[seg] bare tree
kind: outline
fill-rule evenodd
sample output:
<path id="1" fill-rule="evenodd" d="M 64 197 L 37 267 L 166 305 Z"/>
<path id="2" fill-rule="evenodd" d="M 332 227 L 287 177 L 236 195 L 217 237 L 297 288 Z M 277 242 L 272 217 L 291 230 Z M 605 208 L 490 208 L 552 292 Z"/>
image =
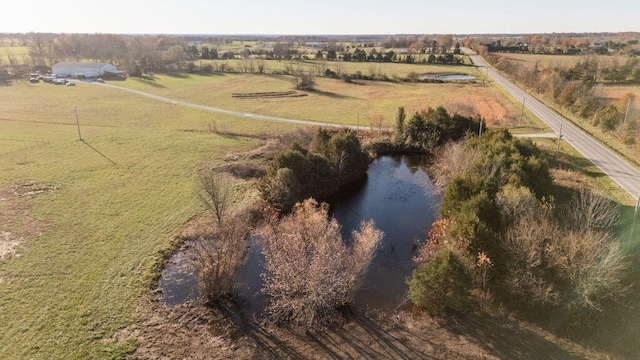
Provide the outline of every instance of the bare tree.
<path id="1" fill-rule="evenodd" d="M 212 171 L 209 171 L 204 173 L 200 174 L 200 182 L 202 190 L 199 194 L 199 196 L 205 206 L 212 212 L 221 227 L 222 222 L 232 204 L 233 194 L 232 180 L 231 176 L 225 173 Z"/>
<path id="2" fill-rule="evenodd" d="M 551 216 L 536 201 L 532 202 L 533 194 L 525 188 L 520 187 L 509 194 L 502 194 L 500 204 L 502 213 L 506 213 L 513 218 L 512 224 L 501 238 L 501 247 L 506 255 L 505 258 L 505 283 L 509 292 L 520 296 L 528 301 L 529 305 L 540 304 L 560 305 L 560 296 L 561 288 L 549 278 L 550 270 L 547 263 L 546 254 L 551 245 L 549 239 L 562 239 L 560 228 L 551 220 Z M 508 196 L 511 200 L 505 200 Z"/>
<path id="3" fill-rule="evenodd" d="M 208 301 L 217 301 L 232 294 L 236 287 L 235 276 L 238 270 L 245 262 L 247 245 L 246 238 L 249 229 L 246 221 L 238 217 L 229 217 L 215 225 L 211 224 L 202 229 L 197 239 L 192 242 L 193 255 L 192 262 L 198 271 L 198 282 L 203 293 Z"/>
<path id="4" fill-rule="evenodd" d="M 368 117 L 370 125 L 370 126 L 372 130 L 376 128 L 380 130 L 382 129 L 384 122 L 384 113 L 383 113 L 379 111 L 375 111 L 371 113 L 370 113 Z"/>
<path id="5" fill-rule="evenodd" d="M 568 212 L 569 218 L 577 229 L 590 229 L 609 230 L 620 224 L 619 213 L 619 205 L 607 198 L 597 194 L 588 189 L 581 188 L 574 196 L 569 205 Z"/>
<path id="6" fill-rule="evenodd" d="M 577 313 L 586 310 L 601 312 L 605 301 L 618 299 L 628 290 L 628 286 L 622 283 L 623 274 L 629 268 L 628 257 L 620 242 L 613 237 L 611 233 L 605 231 L 588 229 L 570 231 L 563 236 L 561 241 L 555 242 L 547 253 L 548 261 L 562 279 L 570 285 L 567 293 L 564 307 Z"/>
<path id="7" fill-rule="evenodd" d="M 328 204 L 318 205 L 315 200 L 310 199 L 296 205 L 292 213 L 278 221 L 271 221 L 261 229 L 260 234 L 264 237 L 263 252 L 265 257 L 264 292 L 270 296 L 269 312 L 275 324 L 309 327 L 316 327 L 324 325 L 331 321 L 337 309 L 348 304 L 359 285 L 360 281 L 370 262 L 383 233 L 375 227 L 372 221 L 362 223 L 360 229 L 352 234 L 352 247 L 347 247 L 343 241 L 340 231 L 340 227 L 335 218 L 328 218 Z"/>
<path id="8" fill-rule="evenodd" d="M 616 208 L 609 201 L 587 191 L 580 191 L 573 202 L 569 217 L 574 219 L 571 223 L 557 221 L 553 219 L 551 206 L 537 203 L 530 191 L 520 187 L 518 191 L 503 191 L 498 197 L 498 203 L 503 214 L 508 213 L 513 220 L 510 226 L 500 240 L 500 245 L 504 252 L 506 285 L 511 293 L 519 294 L 532 305 L 539 304 L 559 306 L 567 310 L 583 315 L 593 311 L 601 312 L 606 301 L 619 299 L 628 290 L 622 283 L 624 273 L 629 267 L 628 256 L 622 244 L 612 235 L 610 226 L 614 223 Z"/>
<path id="9" fill-rule="evenodd" d="M 454 176 L 465 171 L 480 158 L 481 154 L 479 150 L 475 148 L 471 149 L 465 149 L 465 142 L 447 142 L 438 152 L 435 160 L 430 169 L 436 190 L 442 192 L 446 187 Z"/>
<path id="10" fill-rule="evenodd" d="M 263 55 L 259 55 L 257 62 L 258 61 L 257 69 L 260 74 L 261 72 L 261 74 L 266 72 L 266 61 L 264 56 Z"/>
<path id="11" fill-rule="evenodd" d="M 293 73 L 296 80 L 296 89 L 301 90 L 313 90 L 315 86 L 315 77 L 312 71 L 310 69 L 307 73 L 301 69 L 297 69 L 293 71 Z"/>

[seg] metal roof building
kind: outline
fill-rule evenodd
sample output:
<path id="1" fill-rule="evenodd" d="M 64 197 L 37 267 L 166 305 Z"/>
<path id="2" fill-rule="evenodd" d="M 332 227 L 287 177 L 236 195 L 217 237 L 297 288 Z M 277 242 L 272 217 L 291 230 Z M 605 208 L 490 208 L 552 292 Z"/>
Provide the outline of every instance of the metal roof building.
<path id="1" fill-rule="evenodd" d="M 95 78 L 103 76 L 106 74 L 120 74 L 123 72 L 118 70 L 115 66 L 107 63 L 81 62 L 61 62 L 52 66 L 52 73 L 58 76 L 81 78 Z"/>

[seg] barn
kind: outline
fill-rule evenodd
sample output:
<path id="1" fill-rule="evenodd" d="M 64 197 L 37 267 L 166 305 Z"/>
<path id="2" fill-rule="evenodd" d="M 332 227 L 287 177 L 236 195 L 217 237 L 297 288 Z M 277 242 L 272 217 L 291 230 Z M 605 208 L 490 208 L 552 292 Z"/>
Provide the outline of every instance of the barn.
<path id="1" fill-rule="evenodd" d="M 61 77 L 70 77 L 82 79 L 85 78 L 112 77 L 120 76 L 123 72 L 118 70 L 115 66 L 107 63 L 95 62 L 61 62 L 52 66 L 52 73 Z"/>

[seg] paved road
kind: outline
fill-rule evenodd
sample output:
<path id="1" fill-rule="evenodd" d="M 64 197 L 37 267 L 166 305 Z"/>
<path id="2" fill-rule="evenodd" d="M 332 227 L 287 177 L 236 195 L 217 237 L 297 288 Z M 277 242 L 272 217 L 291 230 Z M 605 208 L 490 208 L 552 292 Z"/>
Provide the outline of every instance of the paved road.
<path id="1" fill-rule="evenodd" d="M 235 111 L 214 107 L 196 104 L 168 98 L 138 90 L 127 88 L 105 83 L 91 82 L 91 84 L 114 88 L 155 99 L 161 101 L 178 105 L 186 106 L 207 111 L 215 112 L 230 115 L 254 119 L 274 121 L 292 123 L 304 125 L 321 126 L 356 129 L 365 127 L 359 126 L 347 125 L 331 123 L 317 122 L 305 120 L 293 119 L 271 116 Z"/>
<path id="2" fill-rule="evenodd" d="M 488 66 L 484 59 L 468 49 L 464 49 L 473 62 L 477 66 L 497 83 L 503 87 L 519 101 L 524 101 L 526 107 L 556 132 L 556 136 L 561 130 L 562 138 L 606 174 L 633 197 L 638 200 L 640 193 L 640 171 L 625 160 L 595 140 L 583 131 L 509 81 Z"/>

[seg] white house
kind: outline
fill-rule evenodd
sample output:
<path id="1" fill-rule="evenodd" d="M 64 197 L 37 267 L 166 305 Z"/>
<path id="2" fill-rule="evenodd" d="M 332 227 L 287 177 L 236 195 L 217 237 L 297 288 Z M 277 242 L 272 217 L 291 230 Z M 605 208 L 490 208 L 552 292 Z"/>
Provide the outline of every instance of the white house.
<path id="1" fill-rule="evenodd" d="M 116 75 L 124 73 L 118 70 L 115 66 L 107 63 L 81 62 L 61 62 L 52 66 L 52 73 L 58 76 L 81 78 L 93 78 L 104 77 L 105 75 Z"/>

